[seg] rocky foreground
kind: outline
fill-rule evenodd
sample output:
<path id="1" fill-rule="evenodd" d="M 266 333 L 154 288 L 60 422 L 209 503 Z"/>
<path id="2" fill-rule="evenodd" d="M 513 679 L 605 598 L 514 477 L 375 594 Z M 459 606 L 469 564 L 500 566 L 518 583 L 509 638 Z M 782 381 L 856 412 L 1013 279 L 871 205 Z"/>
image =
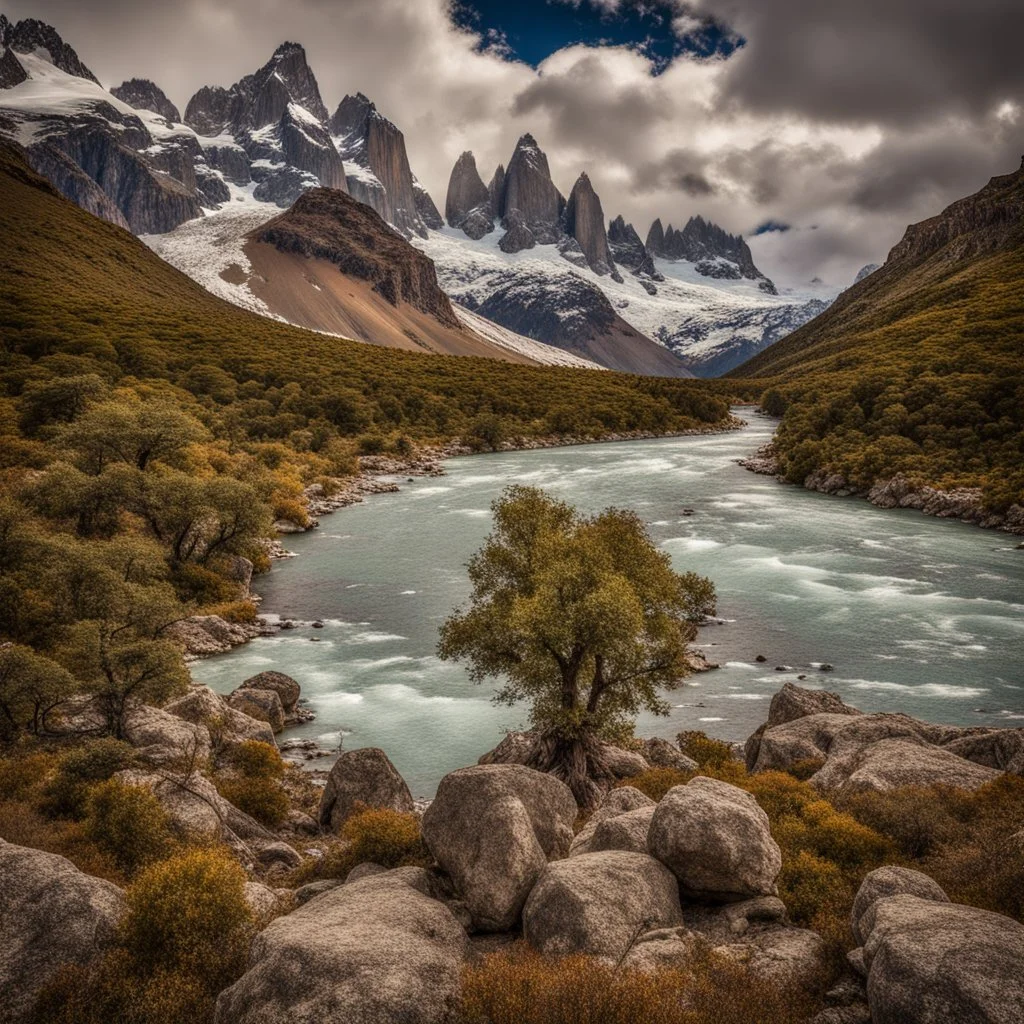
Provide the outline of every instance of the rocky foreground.
<path id="1" fill-rule="evenodd" d="M 863 877 L 848 922 L 857 945 L 837 973 L 819 932 L 792 924 L 778 890 L 782 856 L 765 812 L 750 791 L 697 773 L 697 764 L 665 739 L 607 751 L 619 783 L 586 821 L 563 782 L 524 766 L 534 737 L 513 732 L 478 764 L 449 773 L 426 808 L 421 809 L 384 752 L 371 748 L 342 753 L 327 778 L 316 818 L 294 809 L 275 832 L 228 803 L 204 774 L 202 768 L 247 739 L 274 745 L 276 734 L 301 711 L 299 685 L 283 674 L 268 671 L 248 680 L 226 699 L 199 685 L 165 708 L 137 707 L 127 720 L 124 737 L 136 748 L 139 766 L 122 773 L 125 781 L 151 790 L 183 831 L 215 837 L 228 846 L 250 873 L 246 896 L 267 925 L 253 940 L 248 969 L 216 1002 L 217 1024 L 324 1021 L 438 1023 L 456 1020 L 463 967 L 484 953 L 519 939 L 547 959 L 582 953 L 620 972 L 658 972 L 711 955 L 745 966 L 751 977 L 818 993 L 824 1004 L 814 1024 L 955 1024 L 1024 1021 L 1024 926 L 1009 917 L 956 903 L 927 875 L 900 865 L 882 866 Z M 1024 730 L 934 726 L 899 714 L 864 714 L 830 693 L 786 685 L 773 699 L 768 719 L 745 744 L 747 769 L 799 771 L 820 792 L 885 792 L 911 784 L 974 790 L 1009 772 L 1024 776 Z M 0 841 L 0 983 L 5 994 L 3 1021 L 25 1021 L 36 994 L 66 964 L 88 965 L 110 947 L 126 903 L 119 887 L 81 872 L 63 857 Z M 307 847 L 367 806 L 418 815 L 429 862 L 390 870 L 371 862 L 360 863 L 343 878 L 326 878 L 292 889 L 281 885 L 315 850 Z M 688 774 L 656 801 L 628 783 L 654 767 Z M 85 710 L 67 728 L 90 727 Z"/>

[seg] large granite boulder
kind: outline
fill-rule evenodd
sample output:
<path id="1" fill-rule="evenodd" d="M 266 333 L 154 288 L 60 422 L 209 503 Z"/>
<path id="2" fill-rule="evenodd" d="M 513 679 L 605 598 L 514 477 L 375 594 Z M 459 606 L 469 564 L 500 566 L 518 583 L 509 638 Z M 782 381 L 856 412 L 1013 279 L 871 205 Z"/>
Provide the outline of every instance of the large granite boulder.
<path id="1" fill-rule="evenodd" d="M 26 1019 L 39 992 L 51 981 L 62 966 L 86 966 L 95 961 L 114 943 L 125 903 L 122 891 L 112 883 L 85 874 L 61 856 L 0 841 L 0 992 L 0 1021 L 15 1023 Z"/>
<path id="2" fill-rule="evenodd" d="M 320 803 L 318 817 L 321 826 L 336 832 L 352 814 L 364 807 L 384 808 L 411 814 L 414 808 L 412 796 L 404 780 L 385 753 L 378 748 L 363 748 L 342 753 L 331 769 Z"/>
<path id="3" fill-rule="evenodd" d="M 593 851 L 597 848 L 591 848 L 591 843 L 598 828 L 605 820 L 641 809 L 647 809 L 653 814 L 655 802 L 633 786 L 619 786 L 609 791 L 584 825 L 572 840 L 569 852 L 569 857 Z"/>
<path id="4" fill-rule="evenodd" d="M 146 705 L 138 705 L 130 710 L 124 717 L 122 726 L 123 738 L 136 749 L 140 758 L 154 765 L 172 765 L 176 763 L 191 762 L 199 763 L 209 758 L 212 749 L 210 735 L 206 726 L 187 721 L 166 710 Z"/>
<path id="5" fill-rule="evenodd" d="M 875 901 L 860 919 L 860 930 L 866 937 L 862 955 L 867 972 L 867 991 L 873 1024 L 1018 1024 L 1024 1017 L 1024 926 L 1010 918 L 987 911 L 902 893 Z"/>
<path id="6" fill-rule="evenodd" d="M 668 866 L 678 877 L 682 893 L 695 898 L 728 902 L 777 893 L 776 880 L 781 868 L 781 853 L 770 832 L 768 817 L 751 795 L 729 784 L 700 775 L 685 785 L 673 787 L 655 809 L 648 835 L 649 852 Z"/>
<path id="7" fill-rule="evenodd" d="M 524 936 L 531 945 L 545 955 L 587 954 L 617 963 L 624 957 L 638 934 L 657 929 L 682 926 L 682 917 L 676 880 L 672 873 L 656 860 L 645 854 L 616 851 L 604 851 L 553 862 L 546 867 L 530 894 L 523 911 Z"/>
<path id="8" fill-rule="evenodd" d="M 811 776 L 811 783 L 821 789 L 862 788 L 884 791 L 903 786 L 943 785 L 975 790 L 1005 771 L 1024 773 L 1024 729 L 966 728 L 926 723 L 902 714 L 885 713 L 865 714 L 843 703 L 837 694 L 786 685 L 774 696 L 768 719 L 748 740 L 745 749 L 748 770 L 789 770 L 800 761 L 819 761 L 822 767 Z"/>
<path id="9" fill-rule="evenodd" d="M 270 725 L 230 706 L 221 696 L 205 685 L 193 684 L 188 694 L 168 704 L 164 710 L 171 714 L 188 722 L 205 727 L 210 733 L 214 747 L 231 747 L 250 739 L 276 746 L 273 730 Z"/>
<path id="10" fill-rule="evenodd" d="M 211 781 L 197 772 L 185 774 L 137 769 L 128 769 L 117 773 L 116 777 L 126 784 L 146 788 L 152 792 L 169 816 L 172 824 L 178 832 L 192 839 L 212 839 L 224 842 L 245 862 L 252 863 L 254 851 L 276 838 L 263 826 L 221 796 Z"/>
<path id="11" fill-rule="evenodd" d="M 943 903 L 951 902 L 945 892 L 933 879 L 921 872 L 904 867 L 888 865 L 874 870 L 866 875 L 857 892 L 851 913 L 851 929 L 858 943 L 863 944 L 868 936 L 860 928 L 861 919 L 878 900 L 897 895 L 908 895 Z"/>
<path id="12" fill-rule="evenodd" d="M 328 1021 L 343 1021 L 347 1024 L 441 1024 L 454 1018 L 458 1003 L 460 974 L 466 941 L 466 934 L 447 908 L 388 872 L 329 890 L 273 922 L 254 939 L 249 970 L 217 999 L 214 1024 L 323 1024 Z"/>
<path id="13" fill-rule="evenodd" d="M 227 697 L 229 706 L 256 719 L 266 722 L 275 734 L 281 732 L 285 726 L 285 713 L 279 695 L 275 690 L 240 687 Z"/>
<path id="14" fill-rule="evenodd" d="M 974 790 L 996 779 L 1002 774 L 999 770 L 976 764 L 914 734 L 887 736 L 889 723 L 878 721 L 878 716 L 864 716 L 853 721 L 857 726 L 846 726 L 833 740 L 825 764 L 812 778 L 814 785 L 822 789 L 867 789 L 882 792 L 906 786 L 929 786 L 938 785 Z"/>
<path id="15" fill-rule="evenodd" d="M 597 823 L 584 848 L 582 844 L 570 850 L 570 856 L 578 855 L 582 853 L 615 850 L 647 854 L 648 850 L 647 837 L 656 807 L 642 807 L 617 815 L 607 817 Z"/>
<path id="16" fill-rule="evenodd" d="M 276 692 L 280 700 L 282 707 L 286 714 L 294 710 L 301 696 L 301 689 L 299 683 L 291 677 L 281 672 L 268 670 L 248 678 L 240 684 L 238 690 L 268 690 Z"/>
<path id="17" fill-rule="evenodd" d="M 514 927 L 530 892 L 551 858 L 564 857 L 569 849 L 577 806 L 569 788 L 554 777 L 517 765 L 477 765 L 450 773 L 441 782 L 435 798 L 423 815 L 422 834 L 437 863 L 449 874 L 478 931 L 503 931 Z"/>

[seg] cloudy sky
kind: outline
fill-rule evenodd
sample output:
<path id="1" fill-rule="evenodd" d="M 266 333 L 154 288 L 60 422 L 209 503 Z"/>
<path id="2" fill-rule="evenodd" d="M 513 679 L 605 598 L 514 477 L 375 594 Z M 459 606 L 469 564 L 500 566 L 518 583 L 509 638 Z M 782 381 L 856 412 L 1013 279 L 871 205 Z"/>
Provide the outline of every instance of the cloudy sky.
<path id="1" fill-rule="evenodd" d="M 461 151 L 472 148 L 484 177 L 509 156 L 520 133 L 531 130 L 547 153 L 555 181 L 566 194 L 580 170 L 588 170 L 609 218 L 621 211 L 644 235 L 654 215 L 678 224 L 697 212 L 749 237 L 758 264 L 781 285 L 797 285 L 815 276 L 844 285 L 862 264 L 882 260 L 907 223 L 933 214 L 954 199 L 977 189 L 992 175 L 1017 169 L 1024 149 L 1024 4 L 1019 0 L 464 0 L 177 0 L 156 4 L 117 0 L 0 0 L 0 6 L 11 18 L 38 17 L 53 24 L 106 86 L 135 75 L 154 79 L 181 108 L 201 84 L 229 85 L 264 62 L 286 38 L 304 44 L 329 109 L 347 92 L 363 91 L 405 131 L 412 167 L 442 208 L 450 168 Z"/>

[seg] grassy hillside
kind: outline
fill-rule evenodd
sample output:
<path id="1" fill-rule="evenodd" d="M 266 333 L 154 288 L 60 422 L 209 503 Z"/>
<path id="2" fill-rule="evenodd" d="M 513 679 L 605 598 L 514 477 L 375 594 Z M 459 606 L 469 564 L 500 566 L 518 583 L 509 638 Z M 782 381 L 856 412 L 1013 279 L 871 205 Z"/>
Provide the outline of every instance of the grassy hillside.
<path id="1" fill-rule="evenodd" d="M 769 409 L 786 412 L 776 440 L 785 474 L 796 483 L 818 468 L 839 473 L 859 489 L 899 472 L 942 486 L 980 485 L 993 509 L 1021 501 L 1024 488 L 1024 264 L 1024 171 L 997 178 L 979 193 L 953 205 L 941 215 L 911 228 L 884 267 L 842 295 L 828 311 L 728 375 L 732 378 L 761 380 Z"/>

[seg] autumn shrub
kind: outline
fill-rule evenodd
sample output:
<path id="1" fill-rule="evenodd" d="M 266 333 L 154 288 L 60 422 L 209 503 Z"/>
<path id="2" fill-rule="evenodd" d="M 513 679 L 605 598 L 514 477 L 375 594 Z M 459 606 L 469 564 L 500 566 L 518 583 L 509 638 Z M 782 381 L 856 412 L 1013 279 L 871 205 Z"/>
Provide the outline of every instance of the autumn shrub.
<path id="1" fill-rule="evenodd" d="M 737 760 L 729 743 L 711 738 L 701 731 L 689 730 L 681 732 L 677 735 L 677 742 L 682 753 L 694 760 L 702 770 L 719 769 L 728 763 Z"/>
<path id="2" fill-rule="evenodd" d="M 801 781 L 807 781 L 821 769 L 825 762 L 823 758 L 802 758 L 793 762 L 785 769 L 788 774 Z"/>
<path id="3" fill-rule="evenodd" d="M 366 808 L 350 816 L 342 826 L 339 839 L 320 859 L 310 861 L 297 870 L 295 881 L 299 883 L 315 878 L 344 878 L 357 864 L 371 862 L 390 868 L 412 865 L 425 865 L 431 862 L 430 854 L 422 838 L 419 822 L 415 815 L 384 808 Z"/>
<path id="4" fill-rule="evenodd" d="M 33 748 L 29 749 L 12 750 L 5 756 L 0 758 L 0 793 L 6 800 L 21 800 L 33 795 L 46 780 L 53 768 L 55 759 L 51 754 Z"/>
<path id="5" fill-rule="evenodd" d="M 285 765 L 276 747 L 260 741 L 248 740 L 232 748 L 227 756 L 231 774 L 221 774 L 216 780 L 217 789 L 229 802 L 269 827 L 277 827 L 286 817 L 290 808 L 289 798 L 280 782 L 285 770 Z"/>
<path id="6" fill-rule="evenodd" d="M 174 841 L 169 816 L 153 793 L 145 787 L 128 785 L 115 777 L 95 786 L 90 795 L 84 824 L 86 836 L 102 850 L 129 876 L 145 866 L 168 856 L 173 851 Z"/>
<path id="7" fill-rule="evenodd" d="M 937 788 L 914 786 L 883 792 L 864 790 L 837 795 L 836 802 L 844 811 L 892 840 L 903 856 L 914 859 L 922 858 L 955 837 L 960 830 L 960 823 L 953 813 L 945 794 Z"/>
<path id="8" fill-rule="evenodd" d="M 127 743 L 107 736 L 87 741 L 66 751 L 60 758 L 55 772 L 44 788 L 43 806 L 48 814 L 80 820 L 87 815 L 89 791 L 97 784 L 108 780 L 115 774 L 132 766 L 135 761 L 135 750 Z"/>
<path id="9" fill-rule="evenodd" d="M 815 1005 L 797 986 L 779 987 L 759 979 L 740 966 L 709 955 L 699 955 L 683 968 L 652 972 L 624 971 L 600 961 L 582 956 L 559 958 L 543 957 L 523 946 L 490 955 L 464 969 L 460 1024 L 677 1024 L 791 1024 L 808 1019 Z"/>
<path id="10" fill-rule="evenodd" d="M 685 772 L 672 768 L 662 768 L 654 767 L 620 781 L 618 787 L 629 786 L 638 789 L 651 799 L 657 802 L 671 789 L 676 786 L 684 784 L 694 777 L 694 772 Z"/>
<path id="11" fill-rule="evenodd" d="M 46 986 L 37 1002 L 31 1024 L 199 1024 L 211 1020 L 217 994 L 243 974 L 254 925 L 244 892 L 245 873 L 229 854 L 217 849 L 191 849 L 144 869 L 126 890 L 127 912 L 120 930 L 118 945 L 93 967 L 66 967 Z"/>
<path id="12" fill-rule="evenodd" d="M 244 968 L 252 929 L 252 913 L 245 898 L 245 872 L 229 853 L 216 848 L 191 848 L 142 870 L 126 891 L 128 909 L 122 928 L 123 943 L 132 955 L 137 973 L 151 976 L 159 971 L 179 972 L 197 980 L 208 992 L 215 992 L 233 981 Z"/>

